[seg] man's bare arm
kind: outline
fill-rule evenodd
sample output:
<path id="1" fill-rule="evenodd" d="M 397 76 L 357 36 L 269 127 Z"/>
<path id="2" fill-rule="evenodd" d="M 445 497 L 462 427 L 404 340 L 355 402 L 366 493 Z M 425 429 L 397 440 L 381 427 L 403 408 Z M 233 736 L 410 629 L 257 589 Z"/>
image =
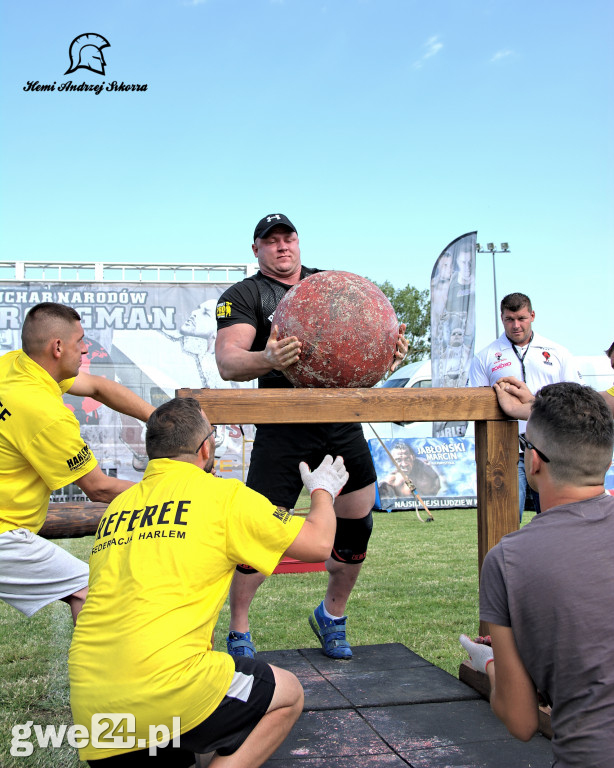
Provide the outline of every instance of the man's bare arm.
<path id="1" fill-rule="evenodd" d="M 530 414 L 530 407 L 535 398 L 528 388 L 526 384 L 515 378 L 510 376 L 501 378 L 495 383 L 494 388 L 501 407 L 508 416 L 518 419 L 527 420 Z M 604 399 L 614 417 L 614 397 L 607 391 L 603 391 L 599 393 Z"/>
<path id="2" fill-rule="evenodd" d="M 538 701 L 535 686 L 520 658 L 511 628 L 493 624 L 489 624 L 494 661 L 485 668 L 491 685 L 490 701 L 493 711 L 506 726 L 511 734 L 522 741 L 528 741 L 538 729 Z"/>
<path id="3" fill-rule="evenodd" d="M 219 330 L 217 335 L 215 348 L 216 360 L 221 377 L 225 380 L 238 381 L 248 381 L 264 375 L 273 370 L 283 370 L 292 364 L 298 361 L 301 344 L 295 336 L 278 339 L 278 326 L 273 327 L 265 348 L 261 351 L 249 351 L 257 331 L 251 325 L 239 323 Z"/>
<path id="4" fill-rule="evenodd" d="M 327 560 L 330 556 L 333 546 L 336 529 L 336 519 L 331 495 L 323 490 L 317 490 L 312 494 L 310 511 L 298 535 L 286 551 L 286 556 L 305 562 L 321 562 Z"/>
<path id="5" fill-rule="evenodd" d="M 107 476 L 98 465 L 95 468 L 75 481 L 75 483 L 88 497 L 92 501 L 109 503 L 118 495 L 133 485 L 133 482 Z"/>
<path id="6" fill-rule="evenodd" d="M 155 408 L 126 387 L 110 379 L 86 373 L 80 372 L 68 392 L 72 395 L 84 397 L 89 396 L 116 411 L 137 418 L 145 423 Z"/>

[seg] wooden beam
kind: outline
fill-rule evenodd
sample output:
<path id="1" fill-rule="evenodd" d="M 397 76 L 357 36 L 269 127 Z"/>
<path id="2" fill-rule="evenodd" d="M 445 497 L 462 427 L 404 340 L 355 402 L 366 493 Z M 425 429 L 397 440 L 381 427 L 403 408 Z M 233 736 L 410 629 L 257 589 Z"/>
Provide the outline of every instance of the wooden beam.
<path id="1" fill-rule="evenodd" d="M 95 534 L 99 523 L 107 507 L 106 503 L 84 502 L 54 502 L 49 505 L 46 521 L 39 532 L 40 536 L 49 539 L 76 538 Z"/>
<path id="2" fill-rule="evenodd" d="M 376 422 L 507 420 L 491 387 L 469 388 L 396 389 L 392 388 L 350 389 L 179 389 L 176 394 L 181 397 L 193 397 L 198 400 L 212 424 Z"/>
<path id="3" fill-rule="evenodd" d="M 359 389 L 179 389 L 177 396 L 197 398 L 213 424 L 398 422 L 447 421 L 475 421 L 478 511 L 478 556 L 480 569 L 486 552 L 507 533 L 518 528 L 517 461 L 518 457 L 517 422 L 509 420 L 499 407 L 496 396 L 491 388 L 476 388 L 395 389 L 391 388 Z M 73 505 L 60 503 L 50 505 L 50 513 L 41 533 L 49 538 L 90 535 L 94 533 L 105 506 L 90 503 Z"/>
<path id="4" fill-rule="evenodd" d="M 476 448 L 478 515 L 478 554 L 480 570 L 486 552 L 507 533 L 518 528 L 518 483 L 517 479 L 518 439 L 517 422 L 509 420 L 499 407 L 496 396 L 490 387 L 473 388 L 396 389 L 392 388 L 357 389 L 261 389 L 241 390 L 179 389 L 177 396 L 197 398 L 212 424 L 239 423 L 291 423 L 451 421 L 476 421 Z"/>

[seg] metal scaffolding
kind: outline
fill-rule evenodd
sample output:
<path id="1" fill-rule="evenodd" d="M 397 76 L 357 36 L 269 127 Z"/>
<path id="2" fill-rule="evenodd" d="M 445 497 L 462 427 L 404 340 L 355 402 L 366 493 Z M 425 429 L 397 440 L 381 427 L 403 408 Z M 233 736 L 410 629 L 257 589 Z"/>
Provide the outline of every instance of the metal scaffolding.
<path id="1" fill-rule="evenodd" d="M 125 263 L 91 262 L 0 261 L 0 282 L 12 282 L 21 283 L 33 281 L 46 282 L 149 283 L 234 283 L 257 272 L 257 263 L 221 264 Z"/>

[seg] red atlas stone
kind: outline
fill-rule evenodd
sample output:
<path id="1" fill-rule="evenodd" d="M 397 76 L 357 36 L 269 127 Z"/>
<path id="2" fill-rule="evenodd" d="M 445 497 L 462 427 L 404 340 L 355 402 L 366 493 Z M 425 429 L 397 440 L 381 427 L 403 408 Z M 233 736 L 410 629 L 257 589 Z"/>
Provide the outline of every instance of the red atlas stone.
<path id="1" fill-rule="evenodd" d="M 397 341 L 399 324 L 392 305 L 380 289 L 367 279 L 348 272 L 338 271 L 324 271 L 306 278 L 288 291 L 279 304 L 273 317 L 272 324 L 278 326 L 280 337 L 296 336 L 303 344 L 299 361 L 283 371 L 295 387 L 370 387 L 379 381 L 392 364 Z"/>

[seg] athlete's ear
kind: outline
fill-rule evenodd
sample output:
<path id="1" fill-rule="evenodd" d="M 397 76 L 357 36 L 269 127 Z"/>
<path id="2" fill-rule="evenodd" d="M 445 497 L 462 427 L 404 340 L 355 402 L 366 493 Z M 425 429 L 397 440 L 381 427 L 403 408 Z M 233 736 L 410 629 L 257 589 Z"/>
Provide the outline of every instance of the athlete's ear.
<path id="1" fill-rule="evenodd" d="M 62 339 L 56 338 L 50 342 L 51 353 L 55 359 L 60 357 L 63 350 L 63 346 Z"/>

